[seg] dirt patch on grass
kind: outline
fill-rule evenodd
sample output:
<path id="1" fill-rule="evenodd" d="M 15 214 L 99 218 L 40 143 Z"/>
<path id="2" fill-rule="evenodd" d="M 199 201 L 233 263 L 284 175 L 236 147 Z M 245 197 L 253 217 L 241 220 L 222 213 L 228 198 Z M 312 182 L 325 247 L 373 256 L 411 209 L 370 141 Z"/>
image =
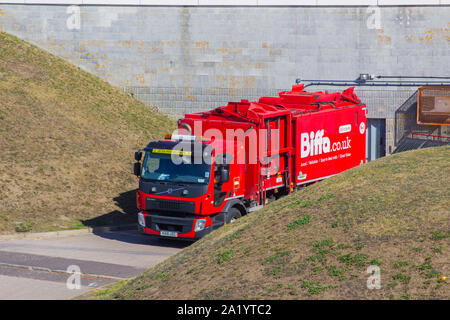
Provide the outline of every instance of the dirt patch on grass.
<path id="1" fill-rule="evenodd" d="M 242 218 L 235 223 L 221 228 L 138 277 L 100 296 L 109 299 L 406 299 L 449 299 L 448 282 L 439 280 L 441 276 L 449 274 L 450 200 L 450 147 L 440 147 L 407 152 L 387 157 L 353 169 L 322 182 L 314 184 Z M 381 288 L 370 290 L 367 286 L 369 266 L 379 267 Z"/>
<path id="2" fill-rule="evenodd" d="M 0 233 L 32 231 L 38 232 L 82 227 L 87 224 L 96 225 L 135 221 L 135 197 L 136 179 L 132 174 L 133 152 L 151 140 L 160 138 L 175 127 L 174 121 L 137 101 L 105 82 L 46 52 L 7 34 L 0 32 Z"/>

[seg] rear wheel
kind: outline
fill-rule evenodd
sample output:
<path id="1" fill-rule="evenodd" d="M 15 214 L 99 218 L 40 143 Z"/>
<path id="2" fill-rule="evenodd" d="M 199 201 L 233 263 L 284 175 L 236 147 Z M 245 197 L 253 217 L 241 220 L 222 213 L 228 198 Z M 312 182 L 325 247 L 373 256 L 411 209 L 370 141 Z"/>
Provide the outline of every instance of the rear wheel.
<path id="1" fill-rule="evenodd" d="M 241 217 L 241 212 L 236 208 L 231 208 L 228 213 L 227 218 L 227 219 L 226 223 L 228 224 L 232 223 L 237 220 L 237 219 Z"/>

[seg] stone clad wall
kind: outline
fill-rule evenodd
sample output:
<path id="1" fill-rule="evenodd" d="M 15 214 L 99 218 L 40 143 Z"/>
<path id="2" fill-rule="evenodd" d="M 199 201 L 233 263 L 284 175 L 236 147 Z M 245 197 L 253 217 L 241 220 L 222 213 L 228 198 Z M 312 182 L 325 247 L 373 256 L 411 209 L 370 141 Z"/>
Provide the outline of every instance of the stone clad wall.
<path id="1" fill-rule="evenodd" d="M 19 4 L 0 4 L 0 29 L 39 46 L 122 88 L 148 104 L 156 107 L 163 112 L 176 116 L 191 112 L 210 109 L 225 104 L 228 100 L 255 99 L 289 89 L 297 77 L 305 79 L 355 79 L 361 72 L 382 75 L 423 75 L 446 76 L 450 69 L 450 7 L 431 0 L 431 6 L 315 6 L 319 1 L 300 1 L 307 6 L 265 6 L 263 0 L 249 6 L 211 6 L 186 3 L 191 6 L 176 6 L 177 1 L 168 2 L 174 6 L 109 6 L 96 4 L 71 6 L 70 3 L 90 3 L 85 1 L 50 1 L 46 3 L 62 3 L 57 5 Z M 414 92 L 414 88 L 379 88 L 375 90 L 358 87 L 357 92 L 369 106 L 369 118 L 387 118 L 388 145 L 393 142 L 393 127 L 394 111 Z M 369 5 L 381 1 L 364 1 Z M 312 90 L 328 88 L 308 88 Z"/>

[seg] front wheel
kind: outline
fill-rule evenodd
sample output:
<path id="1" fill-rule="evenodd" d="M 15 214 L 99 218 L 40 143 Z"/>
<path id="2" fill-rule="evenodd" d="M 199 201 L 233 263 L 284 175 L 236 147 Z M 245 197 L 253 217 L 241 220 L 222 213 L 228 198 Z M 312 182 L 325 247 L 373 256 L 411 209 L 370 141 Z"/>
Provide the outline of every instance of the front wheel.
<path id="1" fill-rule="evenodd" d="M 241 212 L 236 208 L 231 208 L 228 213 L 227 218 L 227 219 L 226 223 L 228 224 L 232 223 L 237 220 L 237 219 L 241 217 Z"/>

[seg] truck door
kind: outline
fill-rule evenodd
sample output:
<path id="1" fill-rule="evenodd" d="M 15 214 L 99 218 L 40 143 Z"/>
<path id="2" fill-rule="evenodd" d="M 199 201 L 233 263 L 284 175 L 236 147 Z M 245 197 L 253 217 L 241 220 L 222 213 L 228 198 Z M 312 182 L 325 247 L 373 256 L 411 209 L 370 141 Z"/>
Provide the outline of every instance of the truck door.
<path id="1" fill-rule="evenodd" d="M 286 147 L 286 132 L 285 134 L 286 126 L 286 117 L 278 117 L 272 119 L 266 120 L 267 133 L 265 151 L 269 156 L 264 158 L 263 167 L 264 168 L 263 172 L 266 189 L 284 186 L 285 182 L 283 176 L 286 160 L 284 154 L 280 151 Z"/>
<path id="2" fill-rule="evenodd" d="M 214 173 L 214 206 L 217 207 L 221 206 L 227 196 L 227 192 L 226 186 L 228 185 L 229 179 L 224 179 L 224 172 L 227 171 L 229 178 L 230 170 L 230 164 L 233 156 L 227 153 L 223 153 L 216 156 L 215 168 Z"/>

